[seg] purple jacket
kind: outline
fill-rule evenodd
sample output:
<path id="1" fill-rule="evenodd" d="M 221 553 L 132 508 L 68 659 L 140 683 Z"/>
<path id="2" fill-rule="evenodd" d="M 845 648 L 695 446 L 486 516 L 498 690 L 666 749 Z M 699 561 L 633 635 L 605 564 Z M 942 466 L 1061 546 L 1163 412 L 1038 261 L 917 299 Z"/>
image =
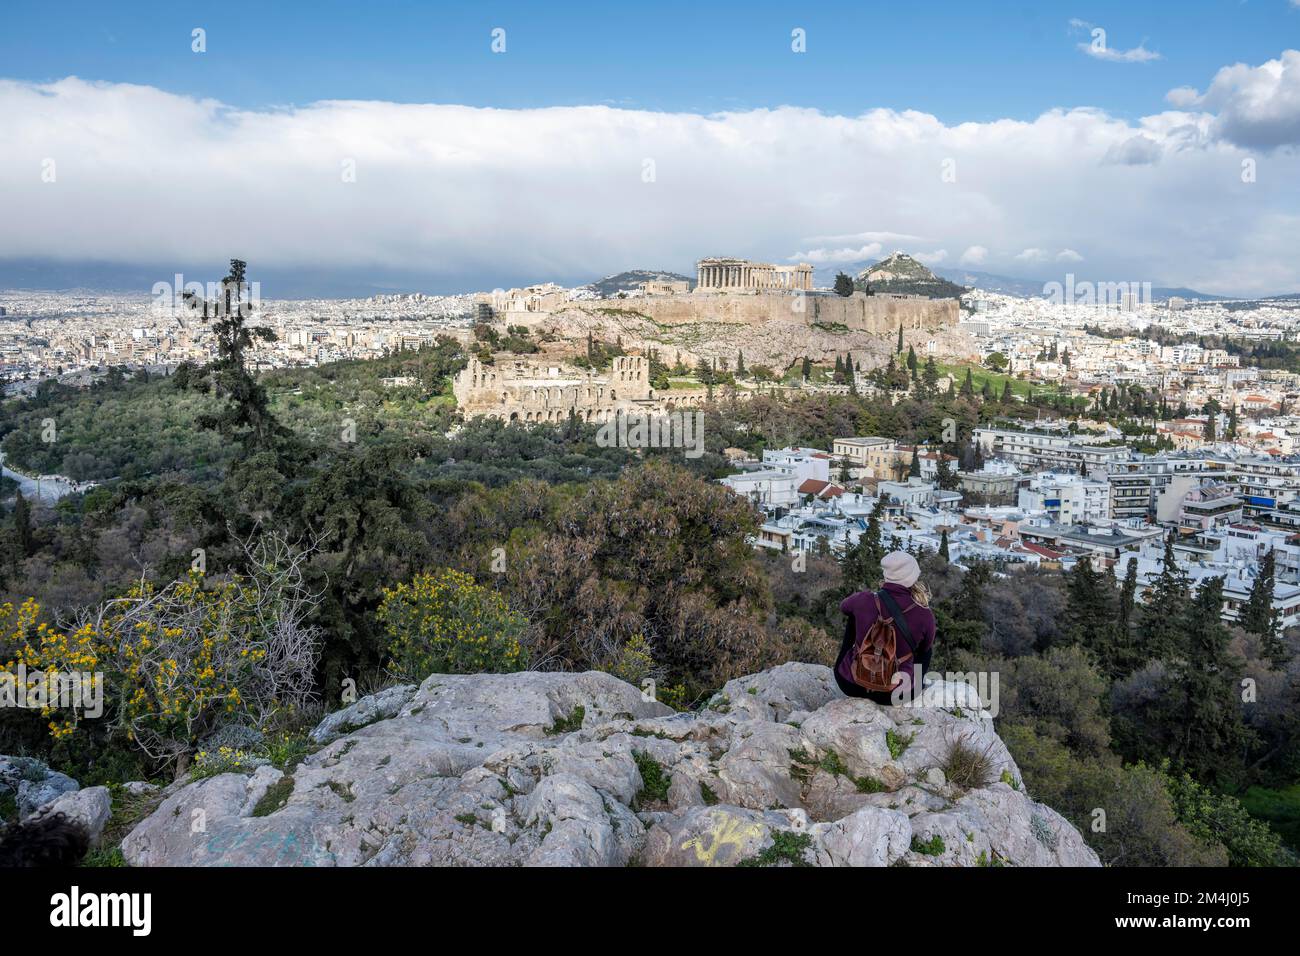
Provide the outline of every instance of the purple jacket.
<path id="1" fill-rule="evenodd" d="M 899 671 L 906 673 L 913 686 L 915 678 L 913 662 L 919 662 L 924 670 L 928 670 L 935 640 L 935 618 L 931 610 L 914 602 L 908 589 L 896 584 L 886 584 L 884 588 L 902 611 L 915 646 L 913 658 L 899 664 Z M 852 648 L 857 646 L 877 617 L 877 599 L 873 591 L 860 591 L 845 599 L 840 609 L 853 620 L 853 634 L 850 642 L 848 630 L 836 666 L 836 672 L 842 679 L 851 683 L 851 674 L 848 668 Z M 900 658 L 906 652 L 908 640 L 903 634 L 901 628 L 897 628 Z"/>

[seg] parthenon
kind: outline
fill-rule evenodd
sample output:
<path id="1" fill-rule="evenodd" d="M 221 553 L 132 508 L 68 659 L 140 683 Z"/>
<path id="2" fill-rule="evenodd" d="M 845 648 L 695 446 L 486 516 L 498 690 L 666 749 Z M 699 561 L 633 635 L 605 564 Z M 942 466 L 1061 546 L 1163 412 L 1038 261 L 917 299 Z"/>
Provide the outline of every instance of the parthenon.
<path id="1" fill-rule="evenodd" d="M 806 263 L 788 266 L 752 262 L 733 258 L 703 258 L 697 264 L 697 290 L 756 291 L 792 291 L 812 289 L 813 267 Z"/>

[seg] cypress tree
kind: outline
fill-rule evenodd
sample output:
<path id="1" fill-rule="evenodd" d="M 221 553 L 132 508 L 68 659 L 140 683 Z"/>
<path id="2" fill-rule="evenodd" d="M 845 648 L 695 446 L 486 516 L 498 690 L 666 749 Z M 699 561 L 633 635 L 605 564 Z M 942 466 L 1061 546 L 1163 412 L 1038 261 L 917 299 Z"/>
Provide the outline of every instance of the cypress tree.
<path id="1" fill-rule="evenodd" d="M 1130 558 L 1127 564 L 1124 580 L 1121 588 L 1119 610 L 1119 622 L 1122 628 L 1127 632 L 1132 623 L 1136 597 L 1137 579 L 1137 558 Z"/>
<path id="2" fill-rule="evenodd" d="M 14 510 L 12 515 L 16 548 L 16 556 L 20 559 L 30 556 L 33 549 L 33 539 L 30 506 L 20 489 L 16 491 Z"/>
<path id="3" fill-rule="evenodd" d="M 950 557 L 948 533 L 946 528 L 942 530 L 939 548 L 938 552 L 945 562 L 950 563 Z"/>

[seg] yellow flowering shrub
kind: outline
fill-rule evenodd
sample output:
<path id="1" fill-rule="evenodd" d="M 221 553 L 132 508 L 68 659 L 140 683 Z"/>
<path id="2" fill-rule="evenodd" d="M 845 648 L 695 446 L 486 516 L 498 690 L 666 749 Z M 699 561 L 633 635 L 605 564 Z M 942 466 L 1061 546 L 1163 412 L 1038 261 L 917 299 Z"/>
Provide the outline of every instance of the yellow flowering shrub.
<path id="1" fill-rule="evenodd" d="M 41 607 L 30 599 L 18 607 L 0 605 L 0 671 L 14 672 L 21 664 L 30 672 L 96 673 L 102 678 L 106 720 L 153 759 L 171 759 L 194 750 L 198 742 L 227 723 L 260 728 L 279 712 L 306 704 L 313 696 L 313 673 L 319 651 L 318 632 L 303 622 L 313 602 L 303 593 L 292 569 L 268 565 L 256 568 L 250 578 L 233 577 L 221 582 L 206 581 L 197 571 L 160 589 L 141 581 L 123 596 L 81 614 L 74 627 L 65 631 L 37 622 Z M 50 733 L 57 738 L 73 735 L 87 716 L 81 709 L 48 710 Z"/>
<path id="2" fill-rule="evenodd" d="M 39 691 L 43 700 L 56 702 L 60 674 L 94 674 L 98 668 L 100 654 L 92 629 L 83 626 L 68 635 L 39 621 L 41 606 L 30 598 L 17 607 L 8 602 L 0 606 L 0 673 L 10 677 L 12 693 L 32 700 Z M 75 731 L 80 714 L 77 709 L 56 707 L 52 704 L 40 708 L 41 715 L 48 720 L 48 729 L 55 740 L 71 736 Z"/>
<path id="3" fill-rule="evenodd" d="M 392 673 L 406 680 L 419 681 L 433 673 L 518 672 L 528 665 L 521 639 L 526 624 L 522 616 L 512 611 L 497 593 L 476 583 L 470 575 L 447 568 L 416 576 L 412 581 L 384 591 L 377 616 L 384 629 Z"/>
<path id="4" fill-rule="evenodd" d="M 614 659 L 611 664 L 603 669 L 622 680 L 639 687 L 645 679 L 658 677 L 659 671 L 652 655 L 652 648 L 644 636 L 636 633 L 624 643 L 617 651 Z"/>

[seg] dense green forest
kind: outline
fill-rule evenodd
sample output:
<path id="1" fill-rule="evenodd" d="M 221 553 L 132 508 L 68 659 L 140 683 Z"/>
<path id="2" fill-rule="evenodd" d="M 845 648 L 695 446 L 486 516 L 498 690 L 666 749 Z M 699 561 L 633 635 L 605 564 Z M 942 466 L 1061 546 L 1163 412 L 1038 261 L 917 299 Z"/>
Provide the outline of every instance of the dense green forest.
<path id="1" fill-rule="evenodd" d="M 175 608 L 245 597 L 222 589 L 222 580 L 258 581 L 267 566 L 247 544 L 268 537 L 295 549 L 307 601 L 302 623 L 323 635 L 310 678 L 319 707 L 335 707 L 344 683 L 381 687 L 404 659 L 462 661 L 464 656 L 412 654 L 408 624 L 426 613 L 455 621 L 456 633 L 485 638 L 483 621 L 510 638 L 493 649 L 493 666 L 608 670 L 630 680 L 654 679 L 662 699 L 679 708 L 697 707 L 728 679 L 790 660 L 830 663 L 839 644 L 841 598 L 879 582 L 883 547 L 878 519 L 843 560 L 814 555 L 801 570 L 786 555 L 757 553 L 746 542 L 760 520 L 746 502 L 710 480 L 725 472 L 724 447 L 829 446 L 835 436 L 874 434 L 940 444 L 948 420 L 959 432 L 946 448 L 969 464 L 973 426 L 1026 412 L 1027 402 L 1062 411 L 1063 398 L 963 386 L 941 391 L 925 368 L 898 362 L 904 381 L 894 404 L 856 395 L 759 396 L 742 402 L 721 385 L 705 415 L 706 454 L 693 461 L 670 449 L 639 452 L 598 446 L 594 427 L 576 422 L 533 426 L 457 418 L 448 380 L 468 358 L 454 340 L 379 360 L 248 375 L 235 338 L 217 362 L 163 379 L 116 375 L 85 391 L 44 384 L 34 398 L 5 403 L 0 439 L 15 466 L 104 482 L 49 509 L 13 497 L 0 527 L 0 603 L 38 602 L 34 616 L 73 635 L 78 611 L 194 577 L 199 554 L 206 583 L 171 596 Z M 998 726 L 1034 795 L 1067 814 L 1106 862 L 1121 865 L 1290 863 L 1295 840 L 1300 675 L 1294 642 L 1221 625 L 1209 597 L 1171 575 L 1148 606 L 1083 563 L 1071 576 L 979 566 L 963 571 L 936 554 L 922 557 L 939 623 L 937 670 L 997 672 L 1002 685 Z M 175 747 L 164 757 L 142 750 L 122 719 L 87 722 L 54 734 L 36 712 L 0 712 L 0 752 L 38 753 L 83 781 L 114 781 L 172 773 L 180 757 L 211 740 L 149 725 Z M 278 713 L 264 730 L 301 743 L 312 711 Z M 22 656 L 16 610 L 0 622 L 0 665 Z M 410 376 L 417 385 L 385 389 L 380 378 Z M 1240 679 L 1251 678 L 1257 697 L 1243 704 Z M 42 440 L 48 419 L 55 421 L 55 440 Z"/>

